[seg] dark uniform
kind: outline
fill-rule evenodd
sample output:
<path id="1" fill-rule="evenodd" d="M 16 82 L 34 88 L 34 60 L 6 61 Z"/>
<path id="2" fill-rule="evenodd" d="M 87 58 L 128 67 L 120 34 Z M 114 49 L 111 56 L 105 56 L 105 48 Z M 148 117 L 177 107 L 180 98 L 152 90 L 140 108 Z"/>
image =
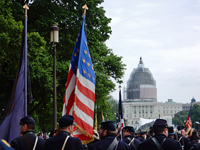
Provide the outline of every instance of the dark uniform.
<path id="1" fill-rule="evenodd" d="M 195 144 L 189 149 L 192 150 L 200 150 L 200 143 L 196 144 Z"/>
<path id="2" fill-rule="evenodd" d="M 141 142 L 141 141 L 137 139 L 132 135 L 129 135 L 123 138 L 123 142 L 124 142 L 129 145 L 130 145 L 131 149 L 132 150 L 136 150 L 133 145 L 133 144 L 129 144 L 134 137 L 133 143 L 134 141 L 134 144 L 136 147 L 137 149 L 138 147 Z"/>
<path id="3" fill-rule="evenodd" d="M 36 139 L 37 135 L 36 137 L 34 130 L 35 126 L 35 122 L 33 118 L 29 116 L 27 116 L 23 118 L 20 121 L 21 129 L 20 129 L 23 135 L 24 136 L 20 136 L 16 138 L 11 141 L 11 145 L 14 149 L 19 150 L 24 150 L 33 149 Z M 38 138 L 37 144 L 36 145 L 35 150 L 43 150 L 44 148 L 45 142 L 42 138 Z M 23 128 L 25 127 L 27 126 L 27 128 Z"/>
<path id="4" fill-rule="evenodd" d="M 136 150 L 141 142 L 141 141 L 137 139 L 133 136 L 135 133 L 135 131 L 133 127 L 131 126 L 126 126 L 123 128 L 123 132 L 124 136 L 122 140 L 124 142 L 130 146 L 132 150 Z"/>
<path id="5" fill-rule="evenodd" d="M 190 150 L 190 149 L 193 145 L 198 143 L 198 139 L 196 139 L 191 141 L 190 141 L 185 145 L 184 150 Z"/>
<path id="6" fill-rule="evenodd" d="M 185 146 L 190 140 L 190 139 L 186 137 L 181 134 L 178 133 L 174 135 L 174 139 L 178 141 L 179 143 L 180 141 L 180 143 L 184 148 Z M 182 129 L 183 130 L 184 130 L 184 126 L 178 126 L 177 129 L 180 133 Z"/>
<path id="7" fill-rule="evenodd" d="M 45 150 L 61 150 L 64 142 L 66 138 L 69 134 L 68 132 L 64 131 L 60 131 L 58 134 L 46 140 L 45 145 Z M 71 137 L 69 137 L 67 141 L 65 146 L 65 150 L 83 150 L 83 146 L 79 138 Z"/>
<path id="8" fill-rule="evenodd" d="M 155 137 L 160 144 L 162 144 L 162 146 L 163 150 L 181 150 L 181 148 L 178 142 L 169 138 L 168 138 L 163 134 L 156 134 L 152 137 Z M 158 149 L 156 145 L 151 138 L 144 141 L 144 142 L 139 145 L 138 150 L 156 150 Z M 164 138 L 165 140 L 163 143 Z"/>
<path id="9" fill-rule="evenodd" d="M 186 137 L 181 134 L 176 134 L 175 133 L 174 138 L 176 141 L 180 142 L 181 145 L 185 147 L 185 146 L 190 140 L 190 139 Z M 178 137 L 178 138 L 177 139 L 177 137 Z"/>
<path id="10" fill-rule="evenodd" d="M 89 149 L 90 150 L 107 150 L 110 145 L 115 138 L 114 136 L 107 136 L 109 135 L 106 136 L 101 140 L 93 144 Z M 131 150 L 129 146 L 125 143 L 121 141 L 120 140 L 117 146 L 117 149 L 115 150 Z"/>
<path id="11" fill-rule="evenodd" d="M 33 130 L 27 130 L 29 131 L 25 131 L 23 134 L 23 136 L 20 136 L 11 141 L 11 145 L 14 149 L 19 150 L 28 150 L 29 148 L 29 144 L 32 150 L 35 143 L 36 137 L 36 136 Z M 42 138 L 38 137 L 37 145 L 36 146 L 35 150 L 43 150 L 44 148 L 45 142 Z"/>
<path id="12" fill-rule="evenodd" d="M 90 150 L 106 150 L 108 149 L 110 145 L 113 145 L 112 148 L 114 150 L 114 149 L 119 150 L 131 150 L 129 146 L 125 143 L 119 140 L 118 142 L 117 139 L 114 135 L 108 135 L 108 134 L 103 137 L 100 138 L 102 138 L 101 140 L 94 143 L 89 149 Z M 101 131 L 105 133 L 104 131 L 107 131 L 107 133 L 109 132 L 113 132 L 113 134 L 115 133 L 116 129 L 114 122 L 110 121 L 105 121 L 107 122 L 102 122 L 101 125 L 101 129 L 100 133 L 101 133 Z M 116 141 L 115 144 L 113 144 L 111 143 L 114 141 Z M 101 135 L 99 136 L 103 136 L 103 134 L 99 134 Z"/>
<path id="13" fill-rule="evenodd" d="M 65 145 L 64 150 L 83 150 L 83 146 L 79 138 L 73 137 L 72 138 L 68 132 L 72 132 L 73 128 L 70 128 L 68 131 L 68 127 L 69 127 L 74 124 L 74 117 L 66 114 L 67 115 L 62 116 L 59 120 L 59 126 L 61 130 L 58 134 L 52 137 L 51 137 L 45 141 L 45 150 L 61 150 L 68 135 L 69 137 Z"/>
<path id="14" fill-rule="evenodd" d="M 178 142 L 167 137 L 166 136 L 164 133 L 168 134 L 167 133 L 168 130 L 165 128 L 168 128 L 167 121 L 163 119 L 156 119 L 156 120 L 153 125 L 153 127 L 155 134 L 152 138 L 146 140 L 139 145 L 138 150 L 156 150 L 160 149 L 157 147 L 162 147 L 163 150 L 181 150 L 180 144 Z"/>

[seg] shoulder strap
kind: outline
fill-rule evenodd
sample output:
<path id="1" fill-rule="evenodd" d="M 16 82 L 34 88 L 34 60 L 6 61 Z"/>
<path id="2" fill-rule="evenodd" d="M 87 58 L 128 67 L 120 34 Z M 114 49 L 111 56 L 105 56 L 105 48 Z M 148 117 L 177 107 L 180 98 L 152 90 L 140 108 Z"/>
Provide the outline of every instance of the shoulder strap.
<path id="1" fill-rule="evenodd" d="M 35 143 L 33 149 L 34 150 L 35 150 L 36 144 L 37 146 L 38 139 L 37 135 L 36 138 Z"/>
<path id="2" fill-rule="evenodd" d="M 69 135 L 68 135 L 65 140 L 64 142 L 61 150 L 64 150 L 66 143 L 69 137 Z"/>
<path id="3" fill-rule="evenodd" d="M 182 136 L 181 136 L 178 141 L 179 143 L 182 138 Z"/>
<path id="4" fill-rule="evenodd" d="M 134 142 L 134 139 L 136 138 L 133 138 L 128 145 L 132 145 L 133 146 L 135 150 L 137 150 L 137 148 Z"/>
<path id="5" fill-rule="evenodd" d="M 24 137 L 29 149 L 29 150 L 33 149 L 31 148 L 31 144 L 30 140 L 26 134 L 24 134 L 23 137 Z"/>
<path id="6" fill-rule="evenodd" d="M 159 143 L 155 137 L 152 138 L 152 139 L 154 143 L 155 143 L 159 150 L 163 150 L 162 146 L 164 142 L 166 139 L 166 138 L 163 140 L 161 144 Z"/>
<path id="7" fill-rule="evenodd" d="M 115 137 L 114 139 L 110 145 L 107 150 L 113 150 L 114 148 L 118 143 L 117 139 Z"/>

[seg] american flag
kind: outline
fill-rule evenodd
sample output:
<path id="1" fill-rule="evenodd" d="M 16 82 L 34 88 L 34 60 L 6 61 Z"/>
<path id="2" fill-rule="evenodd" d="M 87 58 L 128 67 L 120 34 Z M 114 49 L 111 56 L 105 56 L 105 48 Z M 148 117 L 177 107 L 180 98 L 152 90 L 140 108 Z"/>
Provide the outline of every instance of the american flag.
<path id="1" fill-rule="evenodd" d="M 124 120 L 123 115 L 123 111 L 122 107 L 123 109 L 122 105 L 121 94 L 121 89 L 120 87 L 119 96 L 119 117 L 118 122 L 119 120 L 118 125 L 118 130 L 121 131 L 124 126 Z"/>
<path id="2" fill-rule="evenodd" d="M 63 110 L 62 115 L 69 114 L 73 116 L 74 120 L 77 124 L 77 128 L 72 136 L 80 138 L 83 144 L 88 143 L 91 139 L 93 135 L 93 128 L 94 114 L 95 92 L 95 84 L 96 78 L 93 67 L 89 51 L 87 44 L 87 42 L 84 25 L 85 25 L 85 16 L 84 14 L 82 25 L 78 35 L 73 53 L 70 64 L 65 93 L 63 106 Z"/>

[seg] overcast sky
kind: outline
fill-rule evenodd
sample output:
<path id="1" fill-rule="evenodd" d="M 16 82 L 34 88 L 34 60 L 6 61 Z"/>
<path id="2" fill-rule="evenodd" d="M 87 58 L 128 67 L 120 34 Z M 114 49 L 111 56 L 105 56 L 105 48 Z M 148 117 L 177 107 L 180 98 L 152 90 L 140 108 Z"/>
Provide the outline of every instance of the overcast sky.
<path id="1" fill-rule="evenodd" d="M 164 102 L 169 99 L 173 99 L 173 101 L 185 103 L 190 102 L 193 97 L 198 101 L 200 101 L 200 0 L 124 0 L 104 0 L 103 6 L 107 17 L 112 19 L 111 23 L 112 33 L 109 40 L 106 43 L 108 48 L 112 49 L 115 54 L 123 57 L 123 63 L 127 64 L 122 86 L 122 87 L 126 86 L 132 70 L 137 67 L 140 57 L 142 57 L 145 67 L 150 69 L 156 82 L 157 90 L 157 100 L 160 102 Z M 118 84 L 116 85 L 117 90 L 111 94 L 116 100 L 119 97 Z"/>

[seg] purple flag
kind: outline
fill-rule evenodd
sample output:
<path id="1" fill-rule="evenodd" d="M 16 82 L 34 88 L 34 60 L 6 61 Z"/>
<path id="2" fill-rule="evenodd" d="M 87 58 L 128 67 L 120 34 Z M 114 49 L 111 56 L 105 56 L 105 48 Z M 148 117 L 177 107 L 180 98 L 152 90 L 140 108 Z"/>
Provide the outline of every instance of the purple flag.
<path id="1" fill-rule="evenodd" d="M 27 21 L 25 17 L 25 23 L 23 32 L 22 37 L 21 51 L 19 63 L 18 68 L 16 75 L 15 80 L 10 98 L 10 100 L 4 113 L 3 118 L 1 122 L 0 129 L 0 139 L 4 139 L 5 140 L 9 143 L 15 138 L 20 135 L 20 127 L 19 123 L 21 118 L 23 118 L 26 114 L 26 90 L 26 86 L 25 84 L 27 80 L 25 80 L 26 76 L 26 62 L 25 58 L 27 57 L 26 53 L 27 51 L 27 26 Z"/>

